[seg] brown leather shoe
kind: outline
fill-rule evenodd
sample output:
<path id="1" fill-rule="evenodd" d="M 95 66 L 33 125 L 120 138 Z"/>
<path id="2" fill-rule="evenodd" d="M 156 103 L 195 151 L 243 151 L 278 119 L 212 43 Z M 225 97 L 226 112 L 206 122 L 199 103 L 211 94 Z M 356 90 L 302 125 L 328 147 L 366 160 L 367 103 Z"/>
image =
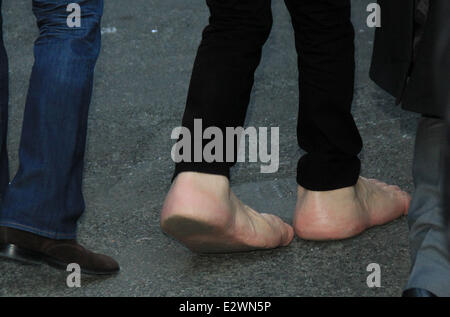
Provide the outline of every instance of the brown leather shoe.
<path id="1" fill-rule="evenodd" d="M 45 263 L 56 268 L 66 270 L 68 264 L 75 263 L 79 265 L 82 273 L 94 275 L 108 275 L 117 273 L 120 269 L 118 263 L 113 259 L 107 256 L 91 252 L 78 244 L 76 240 L 55 240 L 44 237 L 28 232 L 7 227 L 0 226 L 0 257 L 2 257 L 30 264 L 38 264 Z"/>

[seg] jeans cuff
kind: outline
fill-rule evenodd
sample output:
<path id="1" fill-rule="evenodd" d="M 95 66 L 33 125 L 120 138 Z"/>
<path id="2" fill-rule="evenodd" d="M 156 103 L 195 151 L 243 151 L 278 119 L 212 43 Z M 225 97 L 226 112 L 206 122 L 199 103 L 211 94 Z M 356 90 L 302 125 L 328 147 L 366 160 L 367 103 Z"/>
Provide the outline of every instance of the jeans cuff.
<path id="1" fill-rule="evenodd" d="M 41 236 L 51 239 L 58 240 L 71 240 L 76 239 L 76 233 L 61 233 L 52 231 L 48 231 L 39 229 L 26 225 L 20 224 L 16 222 L 4 221 L 0 221 L 0 226 L 8 227 L 13 228 L 19 230 L 25 231 Z"/>

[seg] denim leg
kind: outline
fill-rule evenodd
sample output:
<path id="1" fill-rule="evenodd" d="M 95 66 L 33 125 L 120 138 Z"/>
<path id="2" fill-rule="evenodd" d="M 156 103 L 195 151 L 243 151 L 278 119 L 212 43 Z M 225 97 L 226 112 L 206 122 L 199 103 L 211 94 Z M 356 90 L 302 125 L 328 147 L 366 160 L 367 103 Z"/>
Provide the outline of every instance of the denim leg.
<path id="1" fill-rule="evenodd" d="M 9 172 L 7 148 L 7 138 L 8 116 L 9 87 L 8 76 L 8 59 L 3 40 L 3 26 L 2 28 L 3 21 L 1 13 L 2 0 L 0 0 L 0 201 L 9 182 Z"/>
<path id="2" fill-rule="evenodd" d="M 82 191 L 82 176 L 86 137 L 88 110 L 92 93 L 94 69 L 101 45 L 100 21 L 103 9 L 103 0 L 33 0 L 33 9 L 40 32 L 34 48 L 35 59 L 26 104 L 19 154 L 20 164 L 18 172 L 5 193 L 0 216 L 0 225 L 16 228 L 55 239 L 71 239 L 76 237 L 77 221 L 83 212 L 85 207 Z M 81 8 L 81 26 L 72 28 L 67 25 L 68 4 L 77 2 Z"/>

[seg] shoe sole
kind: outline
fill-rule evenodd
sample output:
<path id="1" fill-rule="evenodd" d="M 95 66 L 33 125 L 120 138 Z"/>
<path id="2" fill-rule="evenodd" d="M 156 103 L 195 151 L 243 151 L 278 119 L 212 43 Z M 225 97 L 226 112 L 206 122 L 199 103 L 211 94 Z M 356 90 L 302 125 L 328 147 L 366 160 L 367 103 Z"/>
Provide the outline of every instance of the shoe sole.
<path id="1" fill-rule="evenodd" d="M 0 245 L 0 258 L 11 260 L 22 263 L 28 265 L 38 265 L 45 264 L 58 270 L 67 271 L 67 266 L 71 263 L 65 263 L 51 257 L 32 251 L 21 248 L 13 244 L 7 244 L 5 245 Z M 81 268 L 81 274 L 103 276 L 116 274 L 120 271 L 106 272 L 108 271 L 94 271 Z"/>

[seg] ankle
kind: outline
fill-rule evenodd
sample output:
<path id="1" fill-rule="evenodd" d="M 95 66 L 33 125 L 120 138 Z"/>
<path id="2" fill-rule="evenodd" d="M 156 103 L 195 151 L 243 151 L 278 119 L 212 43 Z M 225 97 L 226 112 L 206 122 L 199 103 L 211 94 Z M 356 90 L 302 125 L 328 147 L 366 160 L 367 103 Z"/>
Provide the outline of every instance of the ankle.
<path id="1" fill-rule="evenodd" d="M 338 201 L 353 199 L 356 195 L 357 190 L 356 186 L 348 187 L 343 188 L 329 191 L 312 191 L 304 188 L 298 185 L 298 202 L 308 202 L 308 204 L 320 205 L 327 204 Z"/>
<path id="2" fill-rule="evenodd" d="M 226 177 L 219 175 L 210 174 L 193 172 L 183 172 L 178 175 L 174 181 L 173 187 L 179 188 L 192 194 L 199 192 L 203 194 L 207 193 L 211 195 L 224 194 L 229 195 L 230 190 L 230 186 L 229 181 Z"/>
<path id="3" fill-rule="evenodd" d="M 228 179 L 223 176 L 190 172 L 183 172 L 176 177 L 164 204 L 161 217 L 162 221 L 173 216 L 180 216 L 198 219 L 209 219 L 219 214 L 223 214 L 231 209 L 230 202 L 230 189 Z"/>

